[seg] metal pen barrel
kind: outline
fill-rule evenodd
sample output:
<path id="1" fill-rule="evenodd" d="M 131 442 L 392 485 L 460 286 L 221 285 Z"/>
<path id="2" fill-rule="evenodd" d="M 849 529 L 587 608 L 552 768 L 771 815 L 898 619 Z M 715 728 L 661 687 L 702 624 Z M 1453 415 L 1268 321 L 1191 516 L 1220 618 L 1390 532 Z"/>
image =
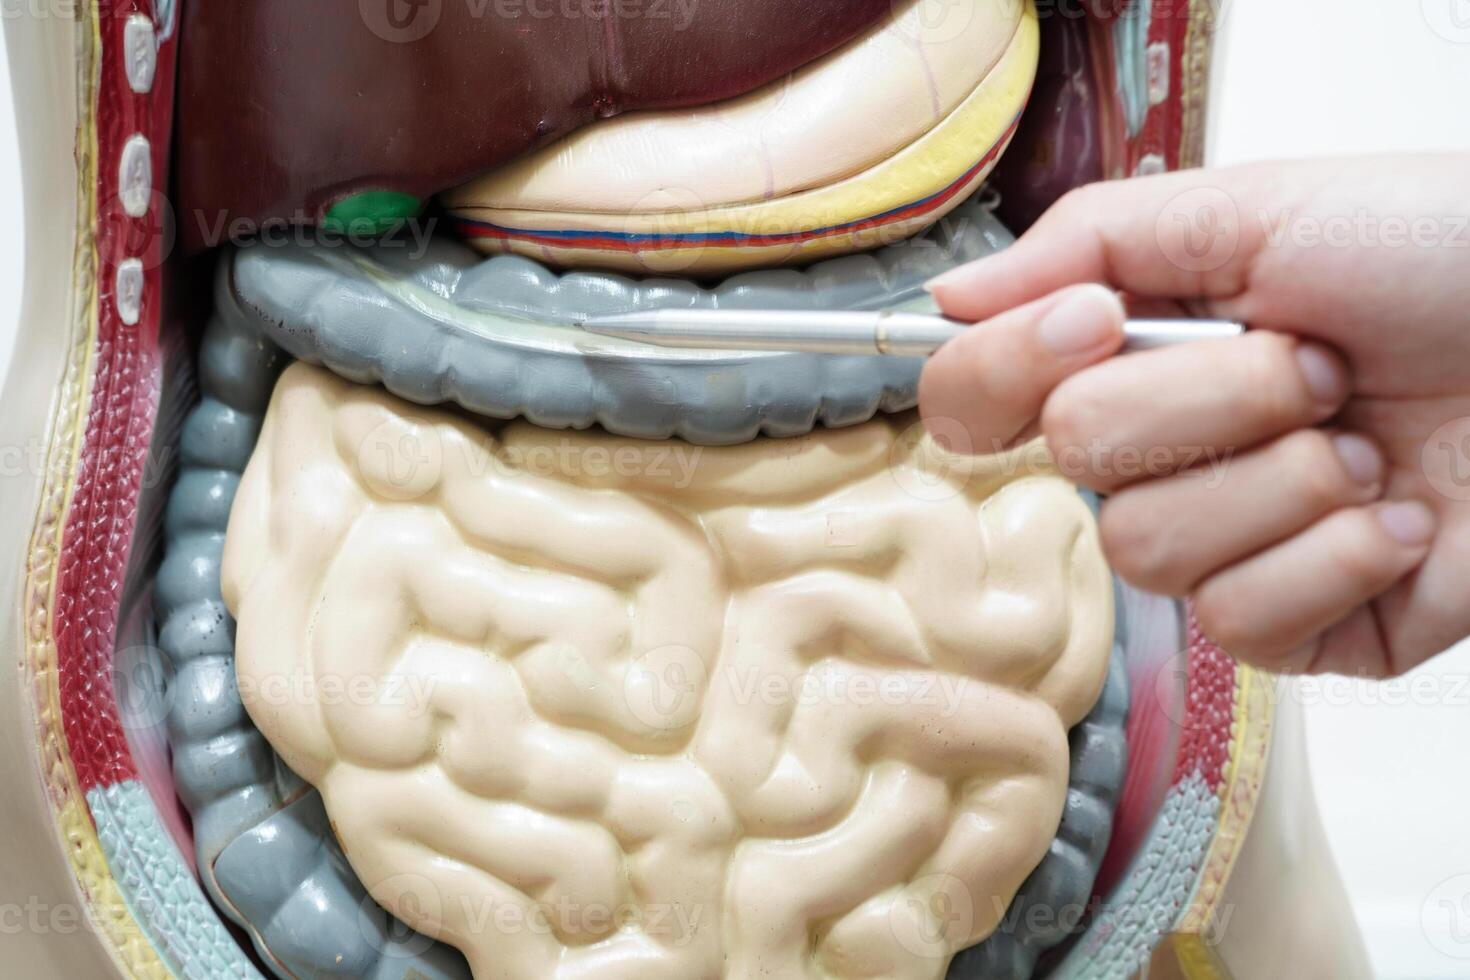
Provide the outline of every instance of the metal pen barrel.
<path id="1" fill-rule="evenodd" d="M 666 347 L 925 357 L 972 327 L 935 314 L 891 311 L 867 311 L 665 309 L 597 317 L 580 324 L 585 330 Z M 1179 319 L 1128 320 L 1125 324 L 1125 351 L 1147 350 L 1189 341 L 1238 336 L 1244 328 L 1239 322 Z"/>

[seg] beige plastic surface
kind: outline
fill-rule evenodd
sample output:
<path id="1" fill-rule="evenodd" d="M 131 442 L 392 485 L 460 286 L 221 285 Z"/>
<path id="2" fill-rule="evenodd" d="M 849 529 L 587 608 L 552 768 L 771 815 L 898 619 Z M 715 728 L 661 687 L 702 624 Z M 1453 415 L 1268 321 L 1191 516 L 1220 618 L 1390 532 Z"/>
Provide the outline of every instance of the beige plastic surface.
<path id="1" fill-rule="evenodd" d="M 1088 508 L 1071 486 L 1039 465 L 1037 452 L 974 460 L 941 455 L 911 416 L 716 450 L 509 425 L 494 437 L 473 423 L 295 364 L 282 378 L 232 512 L 223 573 L 225 599 L 237 614 L 239 683 L 252 717 L 292 767 L 319 786 L 348 857 L 373 895 L 417 928 L 462 947 L 479 977 L 564 978 L 942 977 L 951 952 L 985 937 L 1054 837 L 1067 782 L 1066 731 L 1096 700 L 1113 636 L 1111 586 Z"/>

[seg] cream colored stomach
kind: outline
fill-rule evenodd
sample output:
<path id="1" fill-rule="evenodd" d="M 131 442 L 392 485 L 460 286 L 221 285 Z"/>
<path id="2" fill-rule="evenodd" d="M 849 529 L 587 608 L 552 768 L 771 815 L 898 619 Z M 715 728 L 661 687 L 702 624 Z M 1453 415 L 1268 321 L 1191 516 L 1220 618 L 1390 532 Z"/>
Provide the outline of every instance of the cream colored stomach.
<path id="1" fill-rule="evenodd" d="M 784 79 L 749 94 L 709 106 L 631 113 L 591 124 L 552 145 L 494 171 L 444 196 L 449 205 L 499 212 L 639 214 L 659 210 L 658 202 L 675 203 L 670 189 L 685 189 L 703 211 L 773 200 L 854 176 L 895 155 L 946 119 L 1001 60 L 1019 28 L 1026 5 L 1022 0 L 894 0 L 894 13 L 862 37 Z"/>
<path id="2" fill-rule="evenodd" d="M 224 596 L 238 619 L 238 680 L 252 717 L 290 765 L 319 787 L 348 858 L 373 896 L 417 929 L 461 947 L 479 979 L 941 978 L 953 953 L 987 936 L 1052 840 L 1068 782 L 1066 729 L 1088 711 L 1103 681 L 1112 632 L 1110 583 L 1087 508 L 1070 486 L 1027 455 L 966 461 L 941 455 L 908 417 L 717 450 L 509 425 L 497 433 L 298 364 L 283 375 L 233 510 L 223 567 Z"/>

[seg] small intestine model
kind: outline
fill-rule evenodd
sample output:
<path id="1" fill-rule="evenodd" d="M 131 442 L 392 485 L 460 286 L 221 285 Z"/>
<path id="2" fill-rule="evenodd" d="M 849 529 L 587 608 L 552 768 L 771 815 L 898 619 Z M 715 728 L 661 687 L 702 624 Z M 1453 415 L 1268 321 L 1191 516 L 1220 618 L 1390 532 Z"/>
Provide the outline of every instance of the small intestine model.
<path id="1" fill-rule="evenodd" d="M 290 766 L 319 787 L 345 851 L 374 898 L 465 951 L 478 977 L 942 977 L 951 954 L 987 936 L 1051 842 L 1067 790 L 1067 732 L 1097 700 L 1112 645 L 1112 592 L 1088 507 L 1062 479 L 1017 457 L 956 458 L 938 451 L 907 415 L 798 439 L 725 448 L 673 447 L 688 467 L 661 466 L 656 446 L 592 435 L 564 436 L 517 423 L 496 434 L 298 364 L 279 382 L 258 448 L 236 499 L 223 568 L 224 595 L 238 621 L 237 663 L 250 714 Z M 357 699 L 272 698 L 270 680 L 284 676 L 373 693 Z M 509 916 L 545 930 L 483 928 L 483 917 Z"/>

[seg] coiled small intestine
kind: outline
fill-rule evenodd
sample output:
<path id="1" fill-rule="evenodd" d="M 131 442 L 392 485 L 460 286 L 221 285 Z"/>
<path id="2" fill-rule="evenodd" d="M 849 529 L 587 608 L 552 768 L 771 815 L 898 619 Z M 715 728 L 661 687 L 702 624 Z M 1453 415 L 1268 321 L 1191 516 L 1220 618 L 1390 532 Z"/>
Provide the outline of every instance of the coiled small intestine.
<path id="1" fill-rule="evenodd" d="M 908 416 L 718 450 L 509 425 L 496 432 L 297 364 L 283 375 L 232 516 L 222 581 L 237 620 L 240 684 L 252 716 L 286 761 L 319 787 L 347 855 L 373 896 L 416 928 L 463 948 L 478 978 L 941 977 L 952 953 L 988 935 L 1053 838 L 1067 783 L 1066 730 L 1092 706 L 1105 672 L 1112 631 L 1110 586 L 1086 504 L 1033 455 L 963 459 L 938 452 Z M 275 674 L 311 678 L 304 697 L 264 698 Z M 361 681 L 362 697 L 326 697 L 327 680 Z"/>

